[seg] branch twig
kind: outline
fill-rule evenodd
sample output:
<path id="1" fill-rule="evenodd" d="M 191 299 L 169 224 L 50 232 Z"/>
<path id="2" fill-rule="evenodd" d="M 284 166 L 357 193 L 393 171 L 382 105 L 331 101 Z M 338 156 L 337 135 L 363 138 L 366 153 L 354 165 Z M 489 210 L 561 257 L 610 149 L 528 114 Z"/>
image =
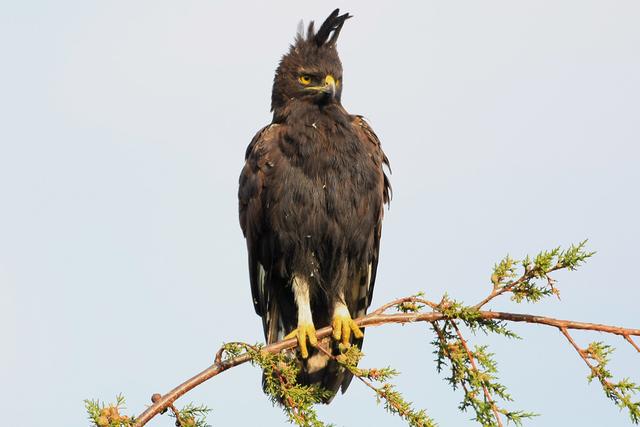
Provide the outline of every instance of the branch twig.
<path id="1" fill-rule="evenodd" d="M 535 277 L 534 270 L 528 270 L 521 276 L 512 282 L 502 286 L 495 284 L 491 293 L 480 302 L 475 305 L 474 308 L 479 309 L 495 298 L 510 291 L 519 285 Z M 544 273 L 544 274 L 551 288 L 554 289 L 554 280 L 549 277 L 549 273 L 559 270 L 566 267 L 559 264 L 555 265 Z"/>
<path id="2" fill-rule="evenodd" d="M 623 335 L 624 339 L 630 343 L 634 348 L 634 349 L 640 353 L 640 348 L 633 340 L 629 335 Z"/>
<path id="3" fill-rule="evenodd" d="M 572 337 L 568 332 L 566 328 L 559 328 L 562 333 L 580 356 L 588 367 L 589 367 L 591 371 L 595 371 L 595 366 L 590 363 L 588 359 L 585 355 L 585 351 L 581 348 L 580 348 Z"/>

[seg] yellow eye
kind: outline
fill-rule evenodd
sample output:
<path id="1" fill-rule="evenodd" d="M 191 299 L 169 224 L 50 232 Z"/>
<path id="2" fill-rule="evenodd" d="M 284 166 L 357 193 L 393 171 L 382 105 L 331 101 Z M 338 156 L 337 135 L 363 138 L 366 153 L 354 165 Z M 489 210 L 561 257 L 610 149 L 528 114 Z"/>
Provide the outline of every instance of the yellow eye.
<path id="1" fill-rule="evenodd" d="M 311 82 L 311 76 L 307 75 L 300 75 L 298 79 L 301 84 L 306 85 L 310 84 Z"/>

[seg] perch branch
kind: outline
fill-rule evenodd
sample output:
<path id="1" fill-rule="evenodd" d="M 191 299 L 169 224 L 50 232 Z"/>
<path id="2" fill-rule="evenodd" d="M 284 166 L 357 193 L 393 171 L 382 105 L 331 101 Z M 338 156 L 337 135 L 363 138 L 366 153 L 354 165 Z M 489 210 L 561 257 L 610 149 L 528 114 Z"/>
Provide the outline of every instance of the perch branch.
<path id="1" fill-rule="evenodd" d="M 250 355 L 245 353 L 227 360 L 222 360 L 222 352 L 220 351 L 216 354 L 215 363 L 158 398 L 156 394 L 152 405 L 135 419 L 134 427 L 142 427 L 158 414 L 171 406 L 177 399 L 197 386 L 227 370 L 251 360 Z M 546 325 L 558 328 L 563 331 L 571 329 L 598 331 L 622 336 L 638 350 L 638 346 L 632 341 L 631 336 L 640 336 L 640 329 L 632 329 L 593 323 L 579 322 L 526 314 L 489 311 L 478 311 L 479 318 Z M 383 306 L 366 316 L 356 319 L 355 323 L 361 327 L 371 327 L 391 323 L 433 322 L 451 319 L 441 312 L 415 313 L 403 313 L 385 314 L 384 312 L 390 308 L 404 302 L 421 302 L 435 309 L 437 304 L 416 297 L 399 298 Z M 274 343 L 263 348 L 263 352 L 276 353 L 297 347 L 297 340 L 294 338 Z M 332 331 L 331 326 L 317 330 L 316 336 L 320 340 L 329 337 Z"/>

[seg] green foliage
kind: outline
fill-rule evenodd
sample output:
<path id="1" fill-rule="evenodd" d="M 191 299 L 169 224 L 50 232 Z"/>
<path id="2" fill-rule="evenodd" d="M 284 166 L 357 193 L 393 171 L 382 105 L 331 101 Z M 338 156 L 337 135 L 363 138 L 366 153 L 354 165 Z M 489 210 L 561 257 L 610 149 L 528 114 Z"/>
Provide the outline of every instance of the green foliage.
<path id="1" fill-rule="evenodd" d="M 233 343 L 224 345 L 224 351 L 230 358 L 239 356 L 245 353 L 249 355 L 253 364 L 258 366 L 264 371 L 264 389 L 271 399 L 272 403 L 282 407 L 289 421 L 296 425 L 304 427 L 310 426 L 315 427 L 326 426 L 323 422 L 319 420 L 313 406 L 327 398 L 330 393 L 317 387 L 299 385 L 296 381 L 299 371 L 297 360 L 285 352 L 276 354 L 261 351 L 261 346 L 251 346 L 239 343 Z M 426 414 L 425 410 L 415 410 L 388 381 L 397 375 L 397 371 L 391 368 L 367 369 L 359 368 L 358 363 L 364 354 L 355 346 L 349 346 L 342 349 L 341 353 L 335 356 L 335 360 L 374 391 L 378 402 L 384 401 L 386 410 L 401 417 L 407 421 L 410 426 L 421 427 L 435 427 L 436 425 Z M 382 384 L 377 387 L 374 383 Z"/>
<path id="2" fill-rule="evenodd" d="M 494 289 L 494 296 L 506 292 L 510 292 L 513 300 L 519 303 L 523 301 L 536 302 L 546 297 L 554 295 L 559 297 L 560 293 L 554 285 L 555 281 L 548 274 L 561 269 L 574 270 L 596 253 L 585 250 L 586 240 L 576 245 L 571 245 L 567 250 L 563 250 L 559 247 L 546 251 L 541 251 L 532 259 L 528 255 L 521 261 L 515 260 L 508 255 L 494 266 L 493 273 L 491 279 Z M 524 270 L 518 278 L 518 265 Z"/>
<path id="3" fill-rule="evenodd" d="M 585 240 L 576 245 L 571 245 L 566 251 L 561 251 L 558 257 L 558 262 L 559 268 L 564 268 L 568 269 L 572 271 L 577 269 L 581 265 L 589 258 L 595 254 L 595 251 L 586 251 L 585 248 L 587 240 Z"/>
<path id="4" fill-rule="evenodd" d="M 466 322 L 474 323 L 481 319 L 480 311 L 478 308 L 466 306 L 462 303 L 458 301 L 450 299 L 446 293 L 436 309 L 448 318 L 454 319 L 460 319 Z"/>
<path id="5" fill-rule="evenodd" d="M 396 305 L 396 309 L 400 312 L 407 313 L 416 313 L 420 312 L 424 307 L 425 309 L 425 305 L 420 303 L 414 302 L 406 301 L 400 303 Z"/>
<path id="6" fill-rule="evenodd" d="M 591 342 L 587 349 L 581 350 L 583 356 L 595 362 L 595 364 L 588 362 L 591 369 L 588 379 L 590 383 L 596 378 L 602 386 L 606 396 L 616 404 L 621 409 L 627 409 L 632 422 L 635 424 L 640 424 L 640 400 L 633 401 L 634 397 L 640 397 L 640 385 L 633 382 L 628 378 L 624 378 L 617 382 L 613 382 L 613 376 L 607 367 L 610 360 L 610 355 L 614 352 L 614 348 L 601 342 Z"/>
<path id="7" fill-rule="evenodd" d="M 492 284 L 497 287 L 504 283 L 509 281 L 517 276 L 517 265 L 518 261 L 513 259 L 508 254 L 506 257 L 496 264 L 495 264 L 493 273 L 491 277 Z"/>
<path id="8" fill-rule="evenodd" d="M 481 331 L 486 334 L 493 333 L 510 338 L 520 339 L 520 337 L 506 327 L 506 322 L 501 320 L 487 319 L 482 318 L 479 307 L 471 306 L 466 306 L 462 303 L 455 300 L 450 300 L 446 294 L 438 306 L 438 311 L 442 312 L 447 318 L 460 320 L 474 332 Z"/>
<path id="9" fill-rule="evenodd" d="M 134 423 L 134 418 L 119 413 L 125 408 L 125 399 L 121 394 L 116 397 L 116 403 L 109 403 L 101 402 L 98 400 L 84 400 L 85 408 L 88 414 L 89 419 L 94 426 L 101 427 L 129 427 Z"/>
<path id="10" fill-rule="evenodd" d="M 435 427 L 436 423 L 427 415 L 425 410 L 416 410 L 412 407 L 412 403 L 405 400 L 402 395 L 388 381 L 399 373 L 392 368 L 372 369 L 362 369 L 357 366 L 364 354 L 355 346 L 351 346 L 335 359 L 345 368 L 362 381 L 375 392 L 377 403 L 384 402 L 385 409 L 390 413 L 400 416 L 412 427 Z M 379 382 L 379 386 L 374 385 L 373 382 Z"/>
<path id="11" fill-rule="evenodd" d="M 339 363 L 357 377 L 380 382 L 385 382 L 400 374 L 394 369 L 389 367 L 383 368 L 377 368 L 363 369 L 358 367 L 359 360 L 365 355 L 355 346 L 351 346 L 336 357 L 336 361 Z"/>
<path id="12" fill-rule="evenodd" d="M 125 407 L 125 399 L 121 394 L 116 397 L 116 403 L 107 403 L 96 400 L 84 400 L 85 406 L 91 424 L 96 427 L 131 427 L 135 422 L 135 417 L 133 417 L 119 414 Z M 176 422 L 176 426 L 183 427 L 210 427 L 206 422 L 205 418 L 210 409 L 205 406 L 196 406 L 189 404 L 179 411 L 179 421 Z M 175 418 L 174 414 L 169 415 Z"/>
<path id="13" fill-rule="evenodd" d="M 414 427 L 433 427 L 437 426 L 433 420 L 429 418 L 423 409 L 417 411 L 411 407 L 412 403 L 405 400 L 400 393 L 396 390 L 392 384 L 386 383 L 379 388 L 374 388 L 377 396 L 377 402 L 384 401 L 385 409 L 389 412 L 397 415 L 407 421 L 408 425 Z"/>
<path id="14" fill-rule="evenodd" d="M 455 389 L 461 388 L 465 395 L 459 405 L 460 410 L 465 411 L 472 409 L 475 414 L 474 420 L 485 426 L 498 426 L 497 414 L 502 414 L 510 421 L 520 426 L 523 420 L 535 416 L 535 414 L 522 411 L 510 411 L 503 408 L 495 401 L 496 397 L 505 402 L 512 402 L 512 397 L 506 392 L 506 387 L 499 382 L 497 376 L 497 366 L 492 354 L 488 350 L 487 346 L 477 346 L 472 350 L 462 338 L 453 319 L 442 322 L 434 322 L 432 326 L 435 333 L 435 339 L 431 342 L 435 347 L 434 353 L 436 357 L 436 368 L 439 373 L 446 367 L 450 367 L 450 375 L 444 379 Z"/>
<path id="15" fill-rule="evenodd" d="M 178 420 L 176 420 L 176 425 L 183 427 L 211 427 L 206 421 L 206 417 L 210 411 L 212 410 L 204 405 L 195 405 L 190 403 L 178 411 Z M 176 418 L 175 414 L 170 413 L 170 417 Z"/>
<path id="16" fill-rule="evenodd" d="M 244 344 L 234 343 L 223 346 L 230 357 L 235 357 L 245 352 L 250 356 L 252 364 L 260 367 L 264 373 L 264 389 L 274 405 L 278 405 L 282 408 L 290 422 L 301 427 L 324 427 L 324 423 L 318 419 L 314 405 L 323 401 L 330 396 L 329 392 L 317 386 L 304 386 L 297 383 L 299 371 L 297 360 L 285 352 L 274 354 L 263 351 L 260 345 L 252 346 Z"/>
<path id="17" fill-rule="evenodd" d="M 403 301 L 395 305 L 395 309 L 400 312 L 407 313 L 417 313 L 421 311 L 421 310 L 427 306 L 423 303 L 415 300 L 420 299 L 424 296 L 424 292 L 420 292 L 408 298 L 408 301 Z"/>

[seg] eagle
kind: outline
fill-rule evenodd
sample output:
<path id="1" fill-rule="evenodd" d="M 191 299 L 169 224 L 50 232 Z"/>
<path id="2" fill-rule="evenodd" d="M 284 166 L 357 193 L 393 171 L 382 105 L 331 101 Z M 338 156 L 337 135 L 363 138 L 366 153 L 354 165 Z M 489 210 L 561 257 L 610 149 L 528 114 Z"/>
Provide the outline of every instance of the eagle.
<path id="1" fill-rule="evenodd" d="M 343 69 L 335 46 L 343 24 L 352 16 L 335 9 L 316 31 L 312 20 L 305 31 L 301 24 L 294 42 L 277 67 L 273 84 L 271 103 L 272 122 L 258 131 L 247 148 L 239 182 L 239 220 L 247 245 L 250 282 L 255 312 L 261 317 L 267 344 L 294 337 L 298 340 L 299 384 L 319 386 L 327 390 L 326 404 L 330 402 L 340 388 L 345 392 L 353 376 L 324 353 L 317 350 L 316 329 L 331 325 L 333 329 L 330 351 L 334 354 L 351 345 L 362 346 L 364 334 L 353 319 L 364 315 L 371 302 L 377 272 L 384 205 L 390 202 L 391 188 L 384 167 L 389 168 L 389 162 L 374 131 L 362 116 L 349 114 L 342 105 Z"/>

